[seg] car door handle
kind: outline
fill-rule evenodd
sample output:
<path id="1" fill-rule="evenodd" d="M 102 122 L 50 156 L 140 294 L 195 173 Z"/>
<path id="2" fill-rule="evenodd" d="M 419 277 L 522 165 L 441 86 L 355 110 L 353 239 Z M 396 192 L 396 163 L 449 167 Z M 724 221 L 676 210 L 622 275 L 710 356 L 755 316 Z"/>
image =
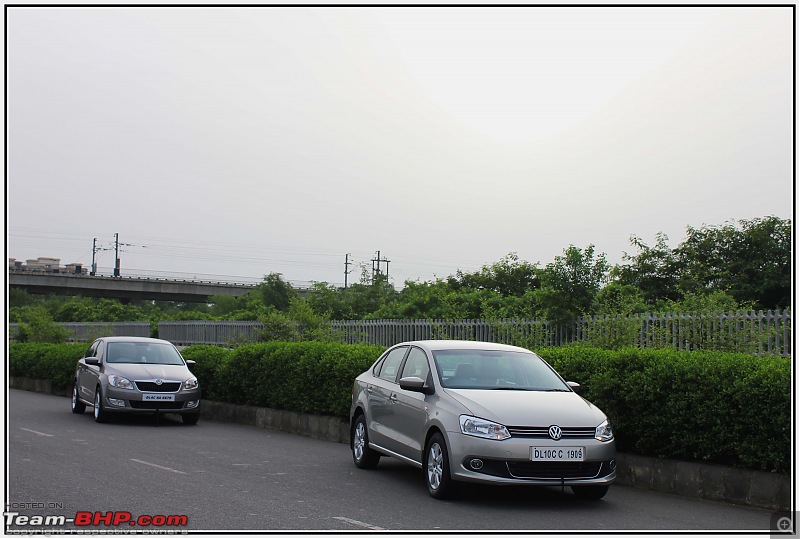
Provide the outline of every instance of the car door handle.
<path id="1" fill-rule="evenodd" d="M 366 389 L 366 390 L 368 393 L 372 393 L 372 387 L 368 386 Z"/>
<path id="2" fill-rule="evenodd" d="M 395 394 L 391 394 L 389 398 L 389 400 L 393 403 L 397 401 L 397 395 Z"/>

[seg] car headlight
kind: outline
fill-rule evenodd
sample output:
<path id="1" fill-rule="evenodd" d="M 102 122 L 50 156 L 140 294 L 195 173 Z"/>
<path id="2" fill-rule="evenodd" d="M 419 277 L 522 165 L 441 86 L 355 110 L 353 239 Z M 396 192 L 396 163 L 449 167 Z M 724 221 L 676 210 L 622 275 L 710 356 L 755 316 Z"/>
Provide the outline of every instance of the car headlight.
<path id="1" fill-rule="evenodd" d="M 184 381 L 182 389 L 187 390 L 192 390 L 197 388 L 199 384 L 198 385 L 198 380 L 195 378 L 191 378 Z"/>
<path id="2" fill-rule="evenodd" d="M 607 419 L 602 423 L 596 427 L 595 436 L 596 439 L 603 442 L 612 440 L 614 438 L 612 428 Z"/>
<path id="3" fill-rule="evenodd" d="M 115 375 L 109 375 L 108 380 L 109 384 L 115 387 L 125 389 L 134 389 L 132 382 L 126 378 Z"/>
<path id="4" fill-rule="evenodd" d="M 496 440 L 504 440 L 511 437 L 506 427 L 500 424 L 486 420 L 466 415 L 461 415 L 459 419 L 462 434 Z"/>

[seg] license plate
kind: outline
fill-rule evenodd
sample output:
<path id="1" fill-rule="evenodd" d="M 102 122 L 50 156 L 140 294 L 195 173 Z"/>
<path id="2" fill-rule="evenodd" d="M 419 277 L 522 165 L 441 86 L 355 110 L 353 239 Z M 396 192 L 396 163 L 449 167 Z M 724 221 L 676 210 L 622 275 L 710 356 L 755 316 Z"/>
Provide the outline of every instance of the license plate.
<path id="1" fill-rule="evenodd" d="M 584 447 L 530 447 L 530 457 L 532 461 L 543 462 L 554 461 L 558 462 L 573 461 L 585 461 L 585 451 Z"/>
<path id="2" fill-rule="evenodd" d="M 175 401 L 175 394 L 143 394 L 143 401 Z"/>

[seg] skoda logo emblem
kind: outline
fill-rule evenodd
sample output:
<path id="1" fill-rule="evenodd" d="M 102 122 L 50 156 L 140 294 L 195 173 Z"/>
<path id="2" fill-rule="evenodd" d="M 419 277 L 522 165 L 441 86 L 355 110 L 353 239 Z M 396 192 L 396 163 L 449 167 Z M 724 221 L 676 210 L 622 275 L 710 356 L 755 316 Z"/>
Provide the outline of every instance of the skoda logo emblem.
<path id="1" fill-rule="evenodd" d="M 548 432 L 549 436 L 554 440 L 558 440 L 561 439 L 562 435 L 562 431 L 560 427 L 556 425 L 552 425 L 554 426 L 549 427 Z"/>
<path id="2" fill-rule="evenodd" d="M 163 381 L 162 379 L 156 379 L 155 381 L 156 385 L 162 385 Z M 559 431 L 559 438 L 560 436 L 560 429 Z M 552 426 L 551 429 L 552 431 Z M 552 437 L 552 432 L 551 435 Z"/>

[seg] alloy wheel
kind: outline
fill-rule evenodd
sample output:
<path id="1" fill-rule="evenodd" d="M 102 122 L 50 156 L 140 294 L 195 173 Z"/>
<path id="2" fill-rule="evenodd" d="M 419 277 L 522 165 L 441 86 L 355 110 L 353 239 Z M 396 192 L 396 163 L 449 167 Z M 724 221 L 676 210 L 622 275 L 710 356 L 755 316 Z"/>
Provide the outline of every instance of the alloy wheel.
<path id="1" fill-rule="evenodd" d="M 363 458 L 365 442 L 365 427 L 363 423 L 359 422 L 356 426 L 354 435 L 353 446 L 353 450 L 355 458 L 359 461 Z"/>
<path id="2" fill-rule="evenodd" d="M 443 465 L 443 457 L 441 448 L 438 443 L 434 442 L 431 446 L 429 452 L 429 456 L 427 464 L 427 475 L 429 484 L 432 490 L 437 490 L 441 484 Z"/>

